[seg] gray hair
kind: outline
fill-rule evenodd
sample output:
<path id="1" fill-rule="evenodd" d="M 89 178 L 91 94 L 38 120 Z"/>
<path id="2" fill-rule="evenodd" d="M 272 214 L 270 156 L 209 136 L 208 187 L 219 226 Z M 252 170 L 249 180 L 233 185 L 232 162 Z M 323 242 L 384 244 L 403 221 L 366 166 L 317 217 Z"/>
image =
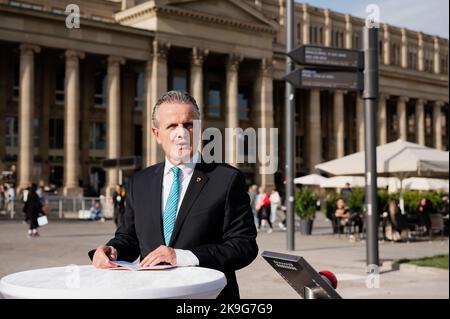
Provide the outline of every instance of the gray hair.
<path id="1" fill-rule="evenodd" d="M 166 93 L 159 97 L 153 109 L 152 114 L 152 121 L 154 127 L 159 127 L 159 121 L 157 117 L 157 113 L 159 109 L 160 105 L 167 103 L 173 103 L 190 104 L 195 112 L 200 119 L 200 111 L 196 101 L 189 93 L 185 92 L 177 91 L 173 90 Z"/>

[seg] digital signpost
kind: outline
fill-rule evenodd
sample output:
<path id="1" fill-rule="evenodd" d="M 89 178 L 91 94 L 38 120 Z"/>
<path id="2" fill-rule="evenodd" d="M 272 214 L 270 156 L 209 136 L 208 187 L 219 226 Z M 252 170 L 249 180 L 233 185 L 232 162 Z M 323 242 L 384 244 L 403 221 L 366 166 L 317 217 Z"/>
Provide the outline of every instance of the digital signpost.
<path id="1" fill-rule="evenodd" d="M 312 89 L 355 91 L 362 95 L 364 102 L 365 150 L 365 162 L 366 168 L 365 179 L 366 183 L 365 198 L 365 206 L 367 241 L 367 264 L 379 266 L 378 245 L 378 217 L 376 157 L 376 122 L 378 91 L 378 28 L 374 26 L 366 26 L 363 30 L 363 50 L 344 49 L 311 45 L 301 45 L 293 49 L 289 45 L 286 54 L 288 62 L 294 62 L 301 67 L 297 69 L 288 68 L 285 78 L 288 87 Z M 289 103 L 288 107 L 293 107 L 293 93 L 289 90 Z M 287 136 L 291 137 L 292 127 L 287 132 Z M 288 31 L 288 42 L 292 40 L 289 35 Z M 287 176 L 293 172 L 287 170 Z M 288 149 L 291 144 L 287 143 Z M 292 160 L 288 158 L 287 163 Z M 290 181 L 289 176 L 286 181 Z M 288 237 L 288 241 L 293 240 Z"/>
<path id="2" fill-rule="evenodd" d="M 362 91 L 364 87 L 363 75 L 362 71 L 364 67 L 364 53 L 358 50 L 343 49 L 306 45 L 301 45 L 288 53 L 287 54 L 290 58 L 302 67 L 293 71 L 285 76 L 285 80 L 291 83 L 295 88 L 335 89 L 353 91 Z"/>

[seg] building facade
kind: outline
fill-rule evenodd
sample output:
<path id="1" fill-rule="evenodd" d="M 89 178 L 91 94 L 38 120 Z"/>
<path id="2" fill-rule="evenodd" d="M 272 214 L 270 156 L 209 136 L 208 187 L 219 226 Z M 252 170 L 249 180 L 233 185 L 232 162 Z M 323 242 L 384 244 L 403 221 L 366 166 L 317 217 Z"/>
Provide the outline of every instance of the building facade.
<path id="1" fill-rule="evenodd" d="M 201 110 L 203 127 L 218 127 L 223 133 L 226 127 L 279 128 L 279 171 L 275 174 L 259 174 L 260 163 L 238 164 L 249 182 L 269 187 L 282 186 L 284 161 L 285 23 L 285 0 L 125 0 L 121 1 L 89 0 L 75 1 L 81 17 L 79 27 L 69 27 L 74 25 L 72 1 L 54 0 L 30 0 L 18 1 L 0 0 L 0 131 L 0 171 L 17 166 L 18 188 L 39 180 L 62 187 L 66 195 L 79 194 L 82 188 L 98 193 L 102 189 L 109 189 L 119 182 L 119 173 L 115 170 L 103 170 L 101 163 L 103 159 L 130 156 L 142 156 L 144 167 L 163 160 L 163 156 L 151 134 L 151 110 L 158 96 L 170 89 L 189 91 L 196 98 Z M 378 144 L 402 139 L 448 151 L 448 40 L 382 23 L 380 27 L 380 95 L 378 113 Z M 362 150 L 364 146 L 363 102 L 360 96 L 353 92 L 296 89 L 296 122 L 296 176 L 313 173 L 315 164 Z M 365 19 L 295 3 L 296 44 L 313 44 L 343 48 L 359 49 Z"/>

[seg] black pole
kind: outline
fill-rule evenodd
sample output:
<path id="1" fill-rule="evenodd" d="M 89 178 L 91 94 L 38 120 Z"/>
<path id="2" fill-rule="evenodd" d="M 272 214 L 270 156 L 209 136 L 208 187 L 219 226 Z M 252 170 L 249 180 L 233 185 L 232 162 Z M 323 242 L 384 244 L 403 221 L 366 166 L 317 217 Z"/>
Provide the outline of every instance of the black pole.
<path id="1" fill-rule="evenodd" d="M 367 265 L 372 265 L 379 266 L 378 233 L 378 210 L 376 158 L 376 151 L 377 137 L 376 133 L 377 121 L 377 109 L 379 89 L 379 73 L 378 69 L 379 65 L 378 56 L 378 28 L 374 27 L 369 28 L 365 27 L 363 31 L 365 72 L 364 73 L 364 93 L 363 91 L 364 105 L 365 137 L 365 179 L 366 183 L 365 196 L 366 230 L 366 234 L 367 238 L 366 243 Z"/>
<path id="2" fill-rule="evenodd" d="M 294 217 L 294 195 L 293 191 L 294 187 L 293 183 L 294 169 L 294 158 L 295 154 L 293 134 L 294 130 L 294 109 L 295 111 L 294 88 L 288 81 L 285 81 L 286 86 L 285 101 L 285 132 L 286 154 L 286 164 L 285 168 L 286 178 L 286 190 L 287 238 L 287 250 L 291 251 L 295 250 L 295 245 L 294 234 L 295 230 Z M 286 27 L 287 31 L 286 42 L 286 53 L 290 52 L 293 48 L 294 36 L 294 0 L 287 0 L 287 23 Z M 291 58 L 286 55 L 286 75 L 293 71 L 294 67 L 294 63 Z"/>

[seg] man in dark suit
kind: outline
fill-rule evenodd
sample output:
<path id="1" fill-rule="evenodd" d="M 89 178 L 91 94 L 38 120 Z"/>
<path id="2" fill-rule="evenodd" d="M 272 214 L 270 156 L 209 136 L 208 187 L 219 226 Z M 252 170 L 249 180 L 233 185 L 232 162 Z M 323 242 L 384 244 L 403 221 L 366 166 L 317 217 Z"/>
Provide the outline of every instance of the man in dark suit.
<path id="1" fill-rule="evenodd" d="M 140 256 L 140 266 L 151 266 L 160 263 L 168 263 L 179 266 L 198 266 L 221 270 L 226 276 L 227 284 L 218 297 L 228 299 L 239 298 L 239 291 L 235 271 L 250 264 L 257 257 L 256 231 L 249 199 L 246 189 L 244 176 L 238 169 L 226 164 L 206 163 L 195 149 L 193 141 L 193 121 L 199 119 L 199 109 L 193 97 L 186 93 L 171 91 L 160 97 L 153 110 L 153 126 L 152 131 L 157 141 L 162 147 L 166 156 L 165 161 L 147 168 L 133 175 L 129 180 L 126 201 L 126 209 L 122 223 L 111 240 L 90 253 L 94 266 L 98 268 L 116 267 L 110 260 L 122 260 L 133 262 Z"/>

